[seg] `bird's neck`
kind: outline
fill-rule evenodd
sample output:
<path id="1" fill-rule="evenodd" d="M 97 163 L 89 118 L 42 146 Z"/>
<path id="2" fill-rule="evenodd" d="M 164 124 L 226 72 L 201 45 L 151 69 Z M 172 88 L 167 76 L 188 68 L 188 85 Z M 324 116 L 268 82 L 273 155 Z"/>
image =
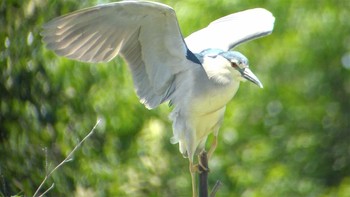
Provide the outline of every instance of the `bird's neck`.
<path id="1" fill-rule="evenodd" d="M 239 88 L 240 80 L 235 76 L 230 67 L 224 64 L 219 62 L 215 62 L 218 64 L 208 61 L 204 61 L 209 64 L 203 64 L 204 71 L 201 78 L 200 83 L 204 83 L 198 91 L 204 96 L 200 98 L 207 98 L 209 102 L 211 107 L 217 108 L 225 106 L 232 98 L 235 94 Z"/>
<path id="2" fill-rule="evenodd" d="M 229 86 L 233 83 L 239 83 L 239 81 L 235 81 L 232 75 L 232 73 L 224 69 L 220 70 L 214 70 L 216 71 L 207 70 L 207 72 L 206 72 L 209 79 L 212 84 L 212 85 L 224 88 L 227 86 Z"/>
<path id="3" fill-rule="evenodd" d="M 234 79 L 232 74 L 229 70 L 225 69 L 214 69 L 206 67 L 201 75 L 197 77 L 198 83 L 201 84 L 196 87 L 194 95 L 196 95 L 195 105 L 191 107 L 193 112 L 197 114 L 203 115 L 207 115 L 214 112 L 224 108 L 225 106 L 232 98 L 236 93 L 239 87 L 240 81 Z"/>
<path id="4" fill-rule="evenodd" d="M 239 80 L 236 81 L 231 69 L 230 66 L 225 65 L 225 62 L 211 62 L 211 59 L 209 58 L 204 62 L 208 62 L 205 64 L 203 64 L 203 67 L 205 71 L 208 78 L 212 84 L 212 85 L 216 85 L 219 87 L 224 87 L 232 85 L 232 83 L 238 83 L 239 85 Z"/>

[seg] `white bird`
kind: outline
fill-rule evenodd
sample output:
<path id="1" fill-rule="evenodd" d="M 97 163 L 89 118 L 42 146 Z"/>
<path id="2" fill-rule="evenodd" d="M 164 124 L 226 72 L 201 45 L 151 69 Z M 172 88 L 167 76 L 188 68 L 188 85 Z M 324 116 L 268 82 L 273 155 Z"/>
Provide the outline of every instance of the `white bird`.
<path id="1" fill-rule="evenodd" d="M 208 153 L 208 159 L 216 149 L 218 132 L 222 122 L 226 106 L 238 90 L 240 82 L 248 80 L 262 87 L 261 81 L 250 71 L 247 58 L 239 52 L 229 50 L 239 44 L 272 33 L 275 19 L 269 11 L 261 8 L 252 9 L 232 14 L 214 21 L 205 28 L 195 32 L 185 39 L 181 33 L 175 12 L 171 7 L 160 3 L 143 1 L 123 1 L 104 4 L 74 12 L 54 19 L 43 26 L 42 37 L 48 48 L 61 56 L 80 61 L 93 63 L 110 61 L 119 54 L 125 59 L 131 71 L 136 92 L 140 100 L 148 109 L 152 109 L 167 101 L 174 106 L 169 118 L 173 121 L 173 135 L 171 142 L 175 144 L 179 143 L 180 152 L 189 159 L 192 182 L 193 195 L 196 197 L 194 156 L 203 151 L 208 135 L 212 133 L 215 139 Z"/>

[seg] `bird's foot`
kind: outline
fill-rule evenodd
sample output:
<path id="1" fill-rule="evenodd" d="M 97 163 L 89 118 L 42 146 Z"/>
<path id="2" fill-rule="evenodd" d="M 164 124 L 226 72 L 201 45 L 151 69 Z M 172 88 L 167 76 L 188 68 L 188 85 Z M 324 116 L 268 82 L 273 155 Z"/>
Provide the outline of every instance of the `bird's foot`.
<path id="1" fill-rule="evenodd" d="M 200 174 L 203 172 L 210 172 L 210 170 L 207 165 L 203 164 L 202 161 L 201 157 L 203 153 L 202 151 L 198 156 L 198 164 L 192 164 L 191 167 L 191 172 L 197 173 L 196 172 Z M 203 161 L 206 162 L 207 164 L 207 161 Z"/>
<path id="2" fill-rule="evenodd" d="M 200 162 L 197 164 L 193 164 L 192 167 L 191 171 L 194 172 L 196 172 L 200 174 L 204 172 L 210 172 L 210 169 L 206 167 Z"/>

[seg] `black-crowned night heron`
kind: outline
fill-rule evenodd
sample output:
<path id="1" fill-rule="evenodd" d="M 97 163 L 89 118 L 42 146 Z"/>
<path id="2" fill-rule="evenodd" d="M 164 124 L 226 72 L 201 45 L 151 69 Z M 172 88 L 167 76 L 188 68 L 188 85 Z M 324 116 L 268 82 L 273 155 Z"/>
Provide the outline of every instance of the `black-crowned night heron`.
<path id="1" fill-rule="evenodd" d="M 243 42 L 267 35 L 273 31 L 274 17 L 269 11 L 261 8 L 251 9 L 226 16 L 215 21 L 205 28 L 193 33 L 188 38 L 184 39 L 179 28 L 175 12 L 171 7 L 160 3 L 140 1 L 122 1 L 97 6 L 77 11 L 54 19 L 43 26 L 43 41 L 47 43 L 47 47 L 58 54 L 75 60 L 92 63 L 109 61 L 119 54 L 126 60 L 131 71 L 136 92 L 142 102 L 147 108 L 152 109 L 164 102 L 169 101 L 174 107 L 169 117 L 173 122 L 173 135 L 171 142 L 175 144 L 179 143 L 180 152 L 189 159 L 193 190 L 193 195 L 196 196 L 196 191 L 194 175 L 194 157 L 204 149 L 208 134 L 213 133 L 215 139 L 208 153 L 209 159 L 217 144 L 218 131 L 222 122 L 226 106 L 238 90 L 240 82 L 248 80 L 262 87 L 261 81 L 249 70 L 247 57 L 238 52 L 229 50 Z"/>

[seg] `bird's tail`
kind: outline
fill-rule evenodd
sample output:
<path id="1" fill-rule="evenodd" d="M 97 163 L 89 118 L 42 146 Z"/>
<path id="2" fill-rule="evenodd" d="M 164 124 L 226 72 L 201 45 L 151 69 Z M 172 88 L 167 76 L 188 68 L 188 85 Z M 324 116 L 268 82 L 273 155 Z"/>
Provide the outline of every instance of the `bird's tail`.
<path id="1" fill-rule="evenodd" d="M 181 116 L 179 116 L 179 112 L 175 110 L 169 115 L 169 119 L 174 123 L 172 124 L 173 130 L 173 137 L 171 137 L 170 141 L 172 144 L 176 144 L 179 143 L 179 150 L 182 155 L 186 158 L 188 157 L 186 142 L 184 136 L 184 132 L 186 129 L 185 123 L 182 119 L 181 121 Z"/>

